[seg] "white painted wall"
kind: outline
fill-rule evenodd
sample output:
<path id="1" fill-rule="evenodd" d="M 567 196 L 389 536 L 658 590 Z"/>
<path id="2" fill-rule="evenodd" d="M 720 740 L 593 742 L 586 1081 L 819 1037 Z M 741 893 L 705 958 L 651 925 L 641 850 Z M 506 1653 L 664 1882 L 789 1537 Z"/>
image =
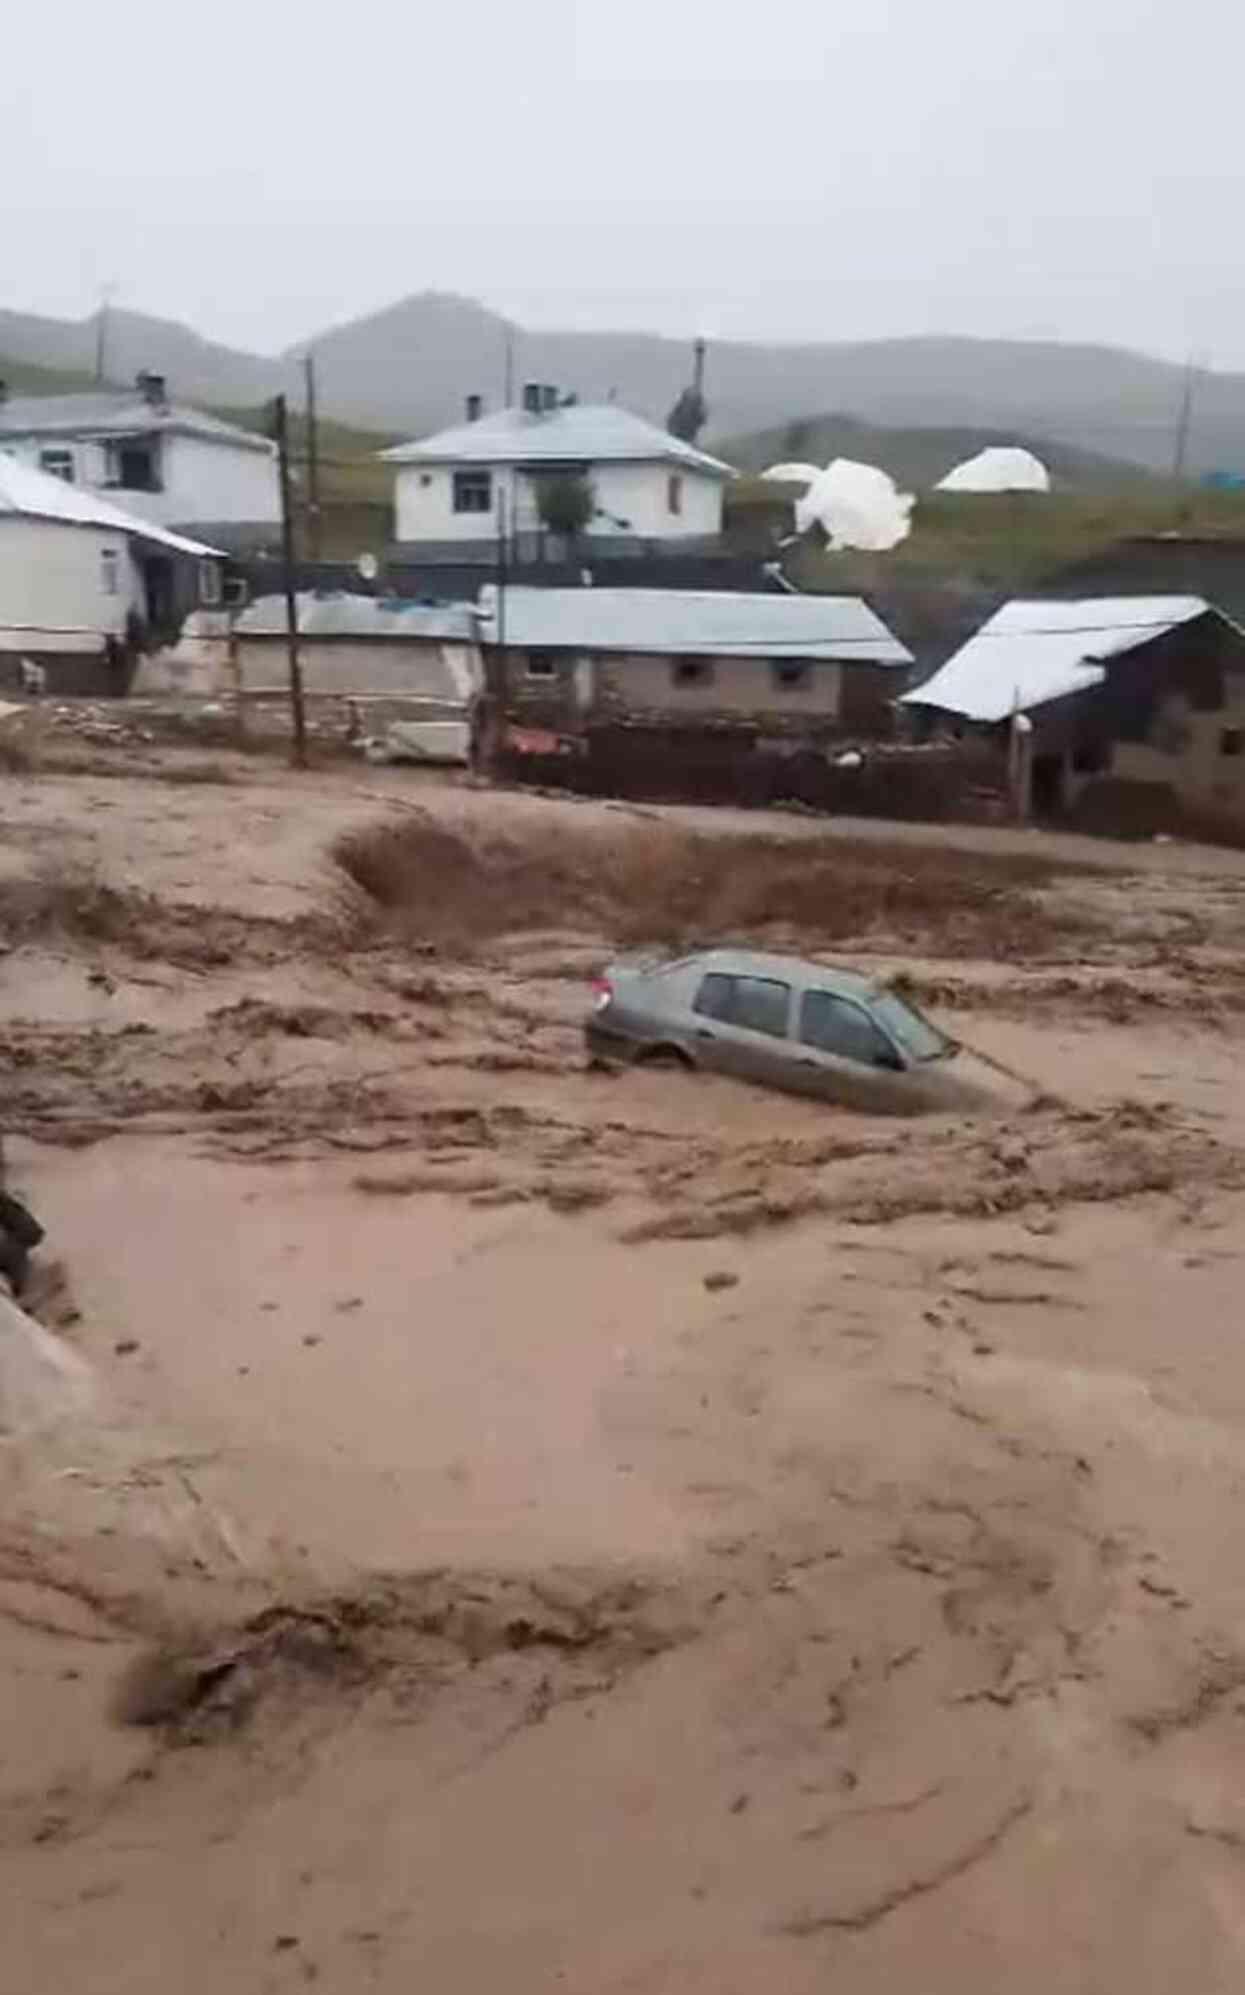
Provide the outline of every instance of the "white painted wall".
<path id="1" fill-rule="evenodd" d="M 598 505 L 608 517 L 595 520 L 584 537 L 605 540 L 632 536 L 665 541 L 717 535 L 721 531 L 724 487 L 720 480 L 691 469 L 676 473 L 682 480 L 682 510 L 676 515 L 669 510 L 669 478 L 676 468 L 662 463 L 614 463 L 595 466 L 590 473 Z M 453 512 L 453 466 L 397 466 L 395 481 L 396 538 L 402 542 L 438 541 L 470 543 L 496 538 L 500 528 L 503 493 L 508 527 L 514 533 L 536 532 L 540 524 L 535 482 L 521 467 L 493 467 L 492 508 L 488 514 Z M 629 522 L 627 529 L 615 524 L 619 518 Z"/>
<path id="2" fill-rule="evenodd" d="M 122 509 L 161 525 L 228 523 L 280 526 L 280 499 L 276 455 L 195 436 L 165 433 L 160 437 L 163 491 L 151 493 L 108 487 L 108 450 L 98 440 L 55 437 L 13 439 L 4 446 L 21 461 L 38 469 L 44 449 L 69 450 L 74 456 L 75 483 L 99 493 Z"/>
<path id="3" fill-rule="evenodd" d="M 127 535 L 107 529 L 0 515 L 0 645 L 10 650 L 23 632 L 87 632 L 99 637 L 124 635 L 127 611 L 142 608 L 143 591 Z M 106 554 L 114 557 L 117 591 L 109 594 Z"/>
<path id="4" fill-rule="evenodd" d="M 117 493 L 117 502 L 162 524 L 226 523 L 280 525 L 280 503 L 278 469 L 275 455 L 188 435 L 167 434 L 163 439 L 163 491 L 157 494 Z"/>

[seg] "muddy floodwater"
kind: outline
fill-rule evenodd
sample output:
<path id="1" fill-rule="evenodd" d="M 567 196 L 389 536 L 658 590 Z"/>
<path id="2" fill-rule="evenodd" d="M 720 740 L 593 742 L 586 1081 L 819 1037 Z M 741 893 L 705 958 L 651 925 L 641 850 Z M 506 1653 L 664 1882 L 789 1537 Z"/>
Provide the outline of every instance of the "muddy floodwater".
<path id="1" fill-rule="evenodd" d="M 0 1126 L 8 1175 L 48 1228 L 29 1305 L 80 1366 L 83 1393 L 0 1432 L 0 1978 L 13 1995 L 220 1995 L 221 1989 L 605 1995 L 998 1995 L 1236 1995 L 1245 1982 L 1245 1379 L 1240 1292 L 1245 1259 L 1245 862 L 1225 852 L 751 814 L 653 810 L 490 792 L 462 780 L 343 768 L 296 777 L 257 761 L 149 747 L 0 778 Z M 689 1073 L 592 1071 L 579 1035 L 591 979 L 619 951 L 724 940 L 795 950 L 890 975 L 1001 1079 L 996 1115 L 892 1123 Z"/>

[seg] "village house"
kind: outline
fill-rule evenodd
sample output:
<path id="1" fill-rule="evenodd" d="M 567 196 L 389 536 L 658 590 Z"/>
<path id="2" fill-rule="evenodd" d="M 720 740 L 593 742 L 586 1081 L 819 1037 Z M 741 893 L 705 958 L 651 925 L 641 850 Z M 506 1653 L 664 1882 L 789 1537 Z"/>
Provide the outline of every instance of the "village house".
<path id="1" fill-rule="evenodd" d="M 299 656 L 304 690 L 313 727 L 326 734 L 388 741 L 439 760 L 467 760 L 470 707 L 482 679 L 474 609 L 463 603 L 425 603 L 331 591 L 305 591 L 296 596 Z M 283 595 L 263 595 L 236 614 L 204 610 L 188 620 L 177 644 L 143 661 L 136 687 L 143 692 L 238 698 L 253 717 L 266 708 L 284 710 L 288 700 L 289 670 L 287 605 Z"/>
<path id="2" fill-rule="evenodd" d="M 138 654 L 175 635 L 184 615 L 198 603 L 221 601 L 222 572 L 216 549 L 126 513 L 104 500 L 0 453 L 0 684 L 18 690 L 37 667 L 37 681 L 53 692 L 99 695 L 125 692 Z"/>
<path id="3" fill-rule="evenodd" d="M 615 404 L 582 405 L 560 399 L 552 388 L 529 383 L 520 406 L 485 415 L 481 397 L 469 396 L 464 424 L 382 453 L 395 468 L 395 521 L 398 546 L 426 554 L 460 554 L 471 545 L 490 560 L 501 541 L 512 559 L 533 558 L 552 540 L 542 524 L 542 489 L 557 481 L 584 481 L 590 489 L 591 511 L 576 539 L 586 554 L 608 542 L 682 551 L 714 542 L 721 532 L 724 486 L 734 474 L 730 467 Z"/>
<path id="4" fill-rule="evenodd" d="M 1136 821 L 1148 803 L 1156 825 L 1171 805 L 1228 815 L 1245 814 L 1245 630 L 1200 596 L 1139 596 L 1016 600 L 1006 605 L 927 681 L 905 695 L 903 705 L 924 719 L 916 724 L 994 738 L 1002 762 L 1010 740 L 1021 728 L 1023 791 L 1015 800 L 1021 813 L 1055 814 L 1111 797 Z"/>
<path id="5" fill-rule="evenodd" d="M 116 499 L 130 511 L 157 524 L 202 535 L 231 548 L 274 537 L 281 517 L 276 447 L 265 438 L 168 399 L 164 376 L 143 372 L 132 391 L 106 390 L 37 397 L 11 395 L 0 382 L 0 451 L 71 486 Z"/>
<path id="6" fill-rule="evenodd" d="M 544 753 L 556 748 L 592 755 L 605 785 L 652 782 L 670 790 L 697 771 L 703 788 L 723 780 L 760 781 L 762 765 L 806 755 L 823 760 L 830 744 L 884 738 L 892 731 L 894 698 L 904 687 L 912 656 L 861 598 L 774 593 L 606 588 L 556 589 L 489 585 L 480 594 L 480 632 L 490 693 L 502 704 L 511 745 Z"/>

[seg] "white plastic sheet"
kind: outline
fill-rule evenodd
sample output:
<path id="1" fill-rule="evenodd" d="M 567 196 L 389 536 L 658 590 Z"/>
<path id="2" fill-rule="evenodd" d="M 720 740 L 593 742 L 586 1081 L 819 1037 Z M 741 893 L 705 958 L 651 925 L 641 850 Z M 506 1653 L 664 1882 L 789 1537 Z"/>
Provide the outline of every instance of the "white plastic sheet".
<path id="1" fill-rule="evenodd" d="M 769 467 L 760 475 L 767 480 L 795 485 L 801 485 L 807 489 L 821 475 L 818 466 L 797 462 L 783 462 Z"/>
<path id="2" fill-rule="evenodd" d="M 832 549 L 855 549 L 865 551 L 888 551 L 901 543 L 910 534 L 913 496 L 901 492 L 888 474 L 876 467 L 838 458 L 821 473 L 796 506 L 796 527 L 801 533 L 820 523 Z"/>
<path id="3" fill-rule="evenodd" d="M 936 490 L 955 493 L 1049 492 L 1051 488 L 1050 472 L 1037 456 L 1023 448 L 997 446 L 985 449 L 972 458 L 957 465 L 939 482 Z"/>

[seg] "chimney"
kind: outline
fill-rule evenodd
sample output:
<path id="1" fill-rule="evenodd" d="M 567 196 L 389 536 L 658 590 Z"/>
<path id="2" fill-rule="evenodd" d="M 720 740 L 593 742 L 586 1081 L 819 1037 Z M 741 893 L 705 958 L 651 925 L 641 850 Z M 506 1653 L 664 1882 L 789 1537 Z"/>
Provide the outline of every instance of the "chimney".
<path id="1" fill-rule="evenodd" d="M 539 416 L 543 410 L 543 391 L 542 384 L 535 382 L 529 382 L 524 385 L 523 394 L 523 410 L 530 415 Z"/>
<path id="2" fill-rule="evenodd" d="M 146 403 L 154 410 L 161 412 L 167 411 L 168 403 L 166 377 L 162 374 L 144 370 L 138 373 L 135 384 L 138 391 Z"/>
<path id="3" fill-rule="evenodd" d="M 479 421 L 484 411 L 484 403 L 482 395 L 476 392 L 466 395 L 465 406 L 466 422 L 474 423 Z"/>

